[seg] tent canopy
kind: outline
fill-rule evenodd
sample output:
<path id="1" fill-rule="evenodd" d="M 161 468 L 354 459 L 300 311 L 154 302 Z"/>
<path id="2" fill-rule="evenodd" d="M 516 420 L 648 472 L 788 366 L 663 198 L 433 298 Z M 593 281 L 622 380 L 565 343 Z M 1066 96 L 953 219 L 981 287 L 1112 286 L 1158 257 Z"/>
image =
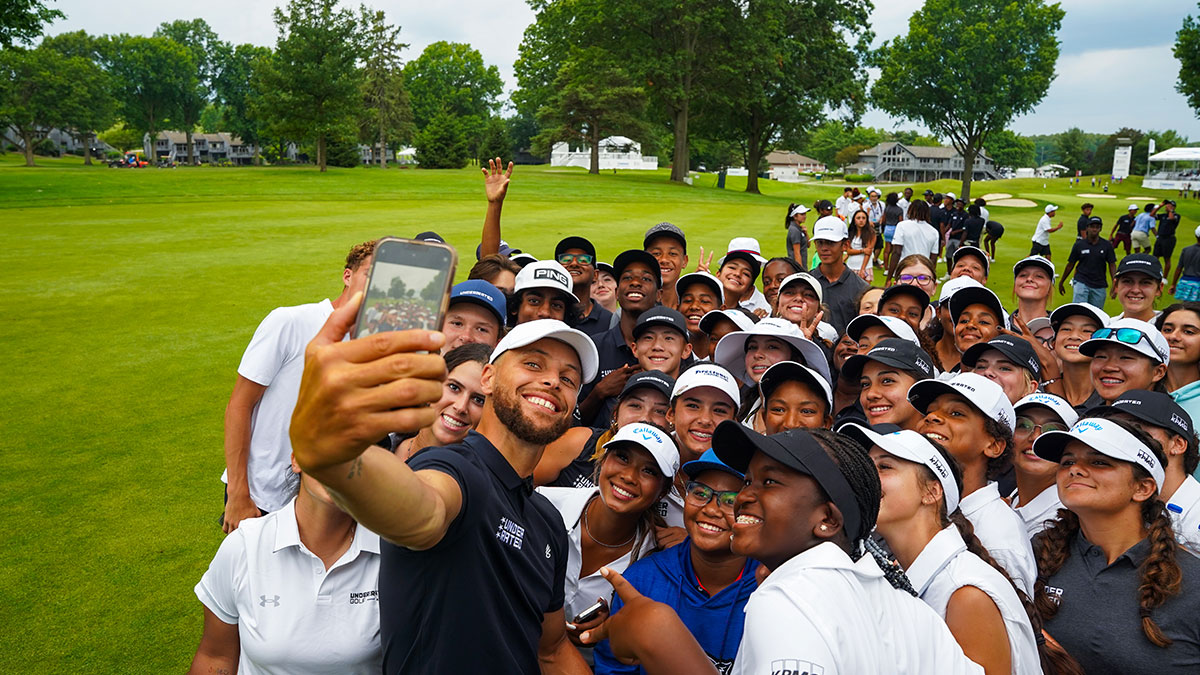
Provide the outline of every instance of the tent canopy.
<path id="1" fill-rule="evenodd" d="M 1155 154 L 1148 158 L 1152 162 L 1171 161 L 1200 161 L 1200 147 L 1174 147 Z"/>

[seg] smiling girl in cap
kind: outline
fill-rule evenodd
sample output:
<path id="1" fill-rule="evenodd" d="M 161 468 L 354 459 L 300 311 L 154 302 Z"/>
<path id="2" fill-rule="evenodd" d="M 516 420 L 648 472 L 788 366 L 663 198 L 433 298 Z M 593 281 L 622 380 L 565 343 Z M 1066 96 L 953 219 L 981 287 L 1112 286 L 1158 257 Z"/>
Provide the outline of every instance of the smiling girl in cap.
<path id="1" fill-rule="evenodd" d="M 619 429 L 614 437 L 603 446 L 604 451 L 593 476 L 596 487 L 582 488 L 537 488 L 561 512 L 569 543 L 564 594 L 564 613 L 568 621 L 569 634 L 574 640 L 582 631 L 596 626 L 607 617 L 607 602 L 597 618 L 575 625 L 571 619 L 593 604 L 611 596 L 611 587 L 598 571 L 603 566 L 619 571 L 658 548 L 655 533 L 655 505 L 670 489 L 679 464 L 678 451 L 669 433 L 662 428 L 636 422 Z"/>
<path id="2" fill-rule="evenodd" d="M 908 398 L 908 391 L 916 382 L 933 377 L 935 373 L 930 356 L 918 347 L 904 340 L 893 338 L 881 341 L 872 351 L 849 358 L 842 370 L 843 378 L 860 383 L 859 405 L 868 423 L 872 425 L 893 424 L 906 429 L 915 429 L 923 418 L 923 413 L 914 408 Z"/>
<path id="3" fill-rule="evenodd" d="M 1018 307 L 1010 316 L 1010 324 L 1019 328 L 1018 320 L 1027 325 L 1036 318 L 1049 316 L 1048 307 L 1054 291 L 1053 285 L 1055 273 L 1055 268 L 1052 262 L 1040 256 L 1030 256 L 1016 263 L 1013 268 L 1014 280 L 1013 293 L 1017 300 Z"/>
<path id="4" fill-rule="evenodd" d="M 777 298 L 774 316 L 792 322 L 800 330 L 801 334 L 809 340 L 831 342 L 836 340 L 836 331 L 832 325 L 822 320 L 825 314 L 822 298 L 823 292 L 820 282 L 809 273 L 801 272 L 790 275 L 781 282 Z"/>
<path id="5" fill-rule="evenodd" d="M 997 336 L 1005 326 L 1006 313 L 998 297 L 991 290 L 981 286 L 970 286 L 955 292 L 949 301 L 949 308 L 954 334 L 954 345 L 960 355 L 973 345 L 987 342 Z M 954 365 L 947 363 L 943 357 L 943 363 L 952 370 Z"/>
<path id="6" fill-rule="evenodd" d="M 801 364 L 790 361 L 782 361 L 770 367 L 763 375 L 759 384 L 762 406 L 746 423 L 753 428 L 771 434 L 795 428 L 828 428 L 832 422 L 832 393 L 828 382 L 815 371 Z"/>
<path id="7" fill-rule="evenodd" d="M 1132 318 L 1147 322 L 1153 322 L 1159 314 L 1154 308 L 1154 302 L 1163 295 L 1164 277 L 1162 267 L 1158 259 L 1146 254 L 1132 254 L 1122 259 L 1113 280 L 1112 297 L 1116 298 L 1122 307 L 1122 312 L 1113 319 Z"/>
<path id="8" fill-rule="evenodd" d="M 1016 419 L 1014 431 L 1014 470 L 1017 488 L 1009 497 L 1010 505 L 1025 523 L 1027 533 L 1031 539 L 1057 517 L 1057 512 L 1061 505 L 1055 483 L 1056 465 L 1037 456 L 1033 449 L 1034 441 L 1044 433 L 1069 430 L 1079 417 L 1067 401 L 1054 395 L 1038 392 L 1022 398 L 1014 404 Z"/>
<path id="9" fill-rule="evenodd" d="M 739 413 L 739 419 L 749 419 L 759 405 L 758 382 L 769 367 L 781 361 L 788 360 L 801 363 L 815 370 L 828 381 L 829 377 L 828 363 L 824 353 L 815 343 L 803 337 L 795 324 L 780 318 L 768 318 L 759 322 L 747 331 L 739 331 L 726 335 L 717 346 L 713 360 L 726 368 L 744 384 Z"/>
<path id="10" fill-rule="evenodd" d="M 960 503 L 963 513 L 975 528 L 976 534 L 994 558 L 1001 564 L 1021 590 L 1031 597 L 1037 569 L 1024 523 L 1001 498 L 996 480 L 1011 462 L 1015 413 L 1011 404 L 999 385 L 975 373 L 960 373 L 948 381 L 926 380 L 916 383 L 909 391 L 909 398 L 915 408 L 925 415 L 918 428 L 919 433 L 945 447 L 963 468 L 963 489 Z"/>
<path id="11" fill-rule="evenodd" d="M 1096 397 L 1090 374 L 1091 359 L 1079 352 L 1079 346 L 1090 339 L 1095 330 L 1107 326 L 1109 318 L 1103 311 L 1087 303 L 1068 303 L 1056 308 L 1051 315 L 1050 320 L 1054 335 L 1051 345 L 1053 353 L 1061 368 L 1061 377 L 1056 381 L 1047 381 L 1043 385 L 1045 391 L 1066 399 L 1078 413 L 1102 402 Z"/>
<path id="12" fill-rule="evenodd" d="M 916 432 L 888 426 L 874 430 L 852 423 L 839 429 L 866 448 L 880 476 L 882 498 L 876 527 L 908 577 L 919 597 L 943 617 L 968 658 L 992 672 L 1034 675 L 1043 673 L 1033 626 L 1038 617 L 1029 613 L 1016 587 L 975 536 L 971 525 L 958 509 L 962 478 L 956 462 L 941 448 Z"/>
<path id="13" fill-rule="evenodd" d="M 1038 536 L 1038 592 L 1034 599 L 1048 634 L 1079 660 L 1086 672 L 1142 673 L 1191 673 L 1200 661 L 1200 644 L 1196 630 L 1196 616 L 1200 615 L 1200 594 L 1195 586 L 1200 577 L 1200 560 L 1183 553 L 1176 544 L 1171 520 L 1159 492 L 1164 476 L 1165 456 L 1158 442 L 1140 430 L 1116 419 L 1086 418 L 1076 423 L 1069 432 L 1044 433 L 1033 446 L 1039 456 L 1058 464 L 1056 483 L 1064 506 L 1059 519 Z"/>
<path id="14" fill-rule="evenodd" d="M 1079 353 L 1091 358 L 1090 373 L 1097 398 L 1109 404 L 1123 393 L 1132 389 L 1145 389 L 1166 391 L 1164 382 L 1169 358 L 1169 348 L 1165 339 L 1159 331 L 1148 323 L 1134 319 L 1119 319 L 1111 322 L 1105 327 L 1095 331 L 1090 339 L 1079 346 Z"/>

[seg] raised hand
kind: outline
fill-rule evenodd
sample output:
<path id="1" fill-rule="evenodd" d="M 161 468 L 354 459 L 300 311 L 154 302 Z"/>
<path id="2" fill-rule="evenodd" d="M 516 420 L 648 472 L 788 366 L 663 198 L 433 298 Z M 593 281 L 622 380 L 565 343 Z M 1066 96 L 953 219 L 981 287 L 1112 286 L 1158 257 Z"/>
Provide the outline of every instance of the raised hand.
<path id="1" fill-rule="evenodd" d="M 485 192 L 488 202 L 500 202 L 504 200 L 513 169 L 513 164 L 510 160 L 505 171 L 501 158 L 488 159 L 488 168 L 482 168 L 481 170 L 485 178 Z"/>
<path id="2" fill-rule="evenodd" d="M 704 247 L 701 245 L 698 263 L 696 270 L 697 271 L 703 272 L 711 274 L 710 268 L 712 260 L 715 254 L 715 251 L 709 251 L 706 257 Z"/>

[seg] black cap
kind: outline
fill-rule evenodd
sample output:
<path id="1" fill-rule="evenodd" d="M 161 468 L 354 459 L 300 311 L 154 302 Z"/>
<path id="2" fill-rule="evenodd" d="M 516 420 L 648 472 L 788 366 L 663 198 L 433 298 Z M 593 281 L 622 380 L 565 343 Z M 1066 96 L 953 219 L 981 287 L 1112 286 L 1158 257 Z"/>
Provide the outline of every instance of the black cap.
<path id="1" fill-rule="evenodd" d="M 889 338 L 878 342 L 868 353 L 851 356 L 843 365 L 840 376 L 851 381 L 859 379 L 867 361 L 873 361 L 905 371 L 919 374 L 918 379 L 926 379 L 935 377 L 932 358 L 920 347 L 907 340 L 899 338 Z"/>
<path id="2" fill-rule="evenodd" d="M 647 252 L 637 249 L 632 249 L 623 252 L 617 256 L 613 263 L 613 273 L 619 282 L 621 276 L 626 268 L 630 265 L 636 263 L 641 263 L 648 267 L 654 274 L 658 288 L 662 287 L 661 273 L 661 269 L 657 260 Z"/>
<path id="3" fill-rule="evenodd" d="M 576 236 L 568 236 L 560 241 L 556 246 L 554 254 L 556 257 L 567 250 L 572 249 L 579 249 L 592 256 L 594 261 L 596 254 L 594 245 L 587 238 Z"/>
<path id="4" fill-rule="evenodd" d="M 886 301 L 898 295 L 909 295 L 919 302 L 922 313 L 929 306 L 931 301 L 929 296 L 924 290 L 913 284 L 898 284 L 885 289 L 878 302 L 876 307 L 881 307 Z"/>
<path id="5" fill-rule="evenodd" d="M 1163 201 L 1163 204 L 1169 204 L 1173 206 L 1177 206 L 1176 201 L 1171 199 L 1167 199 Z"/>
<path id="6" fill-rule="evenodd" d="M 1088 218 L 1087 225 L 1089 227 L 1094 225 L 1102 227 L 1103 223 L 1102 218 L 1098 216 L 1092 216 Z"/>
<path id="7" fill-rule="evenodd" d="M 751 286 L 757 281 L 760 273 L 762 264 L 754 254 L 748 251 L 737 250 L 729 252 L 721 259 L 721 267 L 730 260 L 739 259 L 744 261 L 750 266 L 752 274 Z"/>
<path id="8" fill-rule="evenodd" d="M 684 336 L 685 341 L 689 339 L 685 316 L 676 310 L 662 305 L 658 305 L 642 313 L 638 318 L 632 332 L 635 340 L 641 336 L 646 330 L 657 325 L 667 326 L 676 329 Z"/>
<path id="9" fill-rule="evenodd" d="M 1032 374 L 1035 381 L 1041 381 L 1042 366 L 1032 345 L 1023 338 L 1002 334 L 985 343 L 977 343 L 968 348 L 962 355 L 961 361 L 964 368 L 973 368 L 982 354 L 991 348 L 1000 352 L 1008 359 L 1018 366 L 1029 370 Z"/>
<path id="10" fill-rule="evenodd" d="M 968 307 L 975 304 L 983 304 L 989 307 L 995 314 L 1000 327 L 1005 327 L 1007 314 L 998 297 L 994 292 L 984 286 L 968 286 L 956 291 L 950 298 L 948 303 L 952 319 L 956 324 L 961 313 Z"/>
<path id="11" fill-rule="evenodd" d="M 834 205 L 828 200 L 823 199 L 818 201 L 814 204 L 814 208 L 819 211 L 824 210 L 833 210 Z"/>
<path id="12" fill-rule="evenodd" d="M 845 523 L 845 531 L 852 540 L 862 539 L 873 528 L 874 523 L 865 521 L 859 507 L 856 495 L 841 471 L 816 439 L 804 429 L 794 429 L 769 436 L 762 435 L 734 420 L 725 420 L 718 425 L 713 436 L 713 450 L 721 460 L 732 468 L 744 474 L 755 452 L 761 452 L 780 464 L 813 478 L 842 513 Z"/>
<path id="13" fill-rule="evenodd" d="M 686 252 L 687 245 L 686 238 L 683 231 L 677 226 L 669 222 L 661 222 L 648 229 L 644 235 L 643 248 L 648 247 L 652 240 L 660 236 L 668 236 L 675 239 L 679 242 Z"/>
<path id="14" fill-rule="evenodd" d="M 926 189 L 923 193 L 923 195 L 928 196 L 933 196 L 935 193 L 930 189 Z"/>
<path id="15" fill-rule="evenodd" d="M 794 361 L 786 360 L 775 363 L 764 372 L 759 383 L 760 390 L 764 402 L 777 387 L 785 382 L 792 381 L 802 382 L 815 392 L 821 395 L 826 405 L 826 411 L 832 415 L 833 395 L 829 382 L 815 370 Z"/>
<path id="16" fill-rule="evenodd" d="M 435 232 L 431 231 L 426 231 L 416 235 L 413 239 L 419 241 L 445 243 L 445 240 Z"/>
<path id="17" fill-rule="evenodd" d="M 1140 389 L 1134 389 L 1124 393 L 1110 405 L 1101 407 L 1094 410 L 1110 410 L 1126 413 L 1149 425 L 1161 428 L 1180 436 L 1190 441 L 1194 434 L 1193 422 L 1190 416 L 1172 397 L 1167 394 Z"/>
<path id="18" fill-rule="evenodd" d="M 655 370 L 648 370 L 639 372 L 627 378 L 626 382 L 621 392 L 618 396 L 618 400 L 622 399 L 633 390 L 645 387 L 652 388 L 660 392 L 669 400 L 675 385 L 675 379 L 663 372 Z"/>
<path id="19" fill-rule="evenodd" d="M 1157 258 L 1149 254 L 1138 253 L 1128 255 L 1122 259 L 1117 268 L 1116 275 L 1118 277 L 1124 274 L 1132 272 L 1140 272 L 1160 281 L 1164 278 L 1161 264 Z"/>
<path id="20" fill-rule="evenodd" d="M 615 277 L 616 276 L 615 271 L 612 265 L 606 262 L 596 261 L 595 264 L 595 268 L 599 271 L 603 271 Z"/>
<path id="21" fill-rule="evenodd" d="M 984 269 L 984 275 L 990 274 L 990 262 L 986 253 L 978 247 L 968 245 L 958 247 L 953 254 L 951 268 L 958 263 L 960 259 L 966 256 L 973 256 L 980 260 Z"/>

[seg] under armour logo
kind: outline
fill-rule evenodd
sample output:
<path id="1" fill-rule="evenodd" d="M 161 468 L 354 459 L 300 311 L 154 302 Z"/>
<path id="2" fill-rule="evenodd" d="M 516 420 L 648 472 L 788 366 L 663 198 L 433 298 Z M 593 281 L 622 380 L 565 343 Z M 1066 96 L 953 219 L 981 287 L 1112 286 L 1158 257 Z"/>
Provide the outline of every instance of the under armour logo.
<path id="1" fill-rule="evenodd" d="M 273 607 L 278 607 L 280 603 L 279 599 L 280 595 L 275 595 L 269 600 L 266 595 L 260 595 L 260 607 L 266 607 L 269 602 Z"/>
<path id="2" fill-rule="evenodd" d="M 545 556 L 547 559 L 551 558 L 552 553 L 550 545 L 547 545 L 545 551 Z"/>

